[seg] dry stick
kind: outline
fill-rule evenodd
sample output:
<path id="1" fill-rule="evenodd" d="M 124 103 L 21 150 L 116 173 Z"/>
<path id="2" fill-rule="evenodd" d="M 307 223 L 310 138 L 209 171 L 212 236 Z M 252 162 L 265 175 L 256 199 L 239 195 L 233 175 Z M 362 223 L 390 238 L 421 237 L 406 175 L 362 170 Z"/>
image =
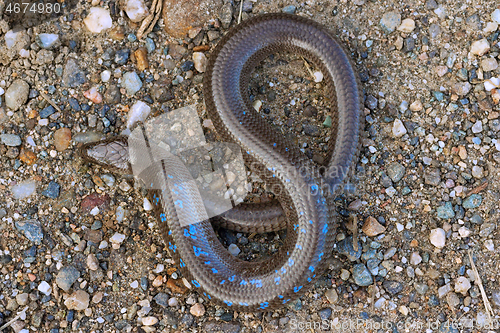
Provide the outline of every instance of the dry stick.
<path id="1" fill-rule="evenodd" d="M 0 326 L 0 331 L 1 331 L 8 327 L 13 323 L 19 319 L 22 313 L 26 311 L 29 307 L 27 305 L 22 311 L 18 312 L 16 316 L 8 322 L 1 327 Z"/>
<path id="2" fill-rule="evenodd" d="M 469 258 L 473 272 L 475 273 L 475 281 L 478 286 L 479 286 L 481 293 L 486 312 L 488 316 L 489 323 L 492 323 L 492 315 L 493 311 L 490 303 L 485 292 L 481 279 L 475 265 L 472 256 L 471 248 L 468 251 Z"/>
<path id="3" fill-rule="evenodd" d="M 315 79 L 314 74 L 311 69 L 308 63 L 304 58 L 302 55 L 301 57 L 304 62 L 307 69 L 309 73 L 314 80 L 314 77 Z"/>
<path id="4" fill-rule="evenodd" d="M 145 35 L 152 31 L 160 15 L 163 3 L 162 0 L 158 1 L 159 0 L 154 0 L 153 2 L 150 10 L 151 14 L 148 15 L 143 21 L 137 33 L 137 35 L 138 39 L 140 39 Z"/>
<path id="5" fill-rule="evenodd" d="M 49 96 L 42 91 L 40 91 L 40 95 L 50 104 L 59 112 L 61 112 L 61 110 L 57 105 L 56 103 L 51 100 Z"/>
<path id="6" fill-rule="evenodd" d="M 243 1 L 245 0 L 241 0 L 240 5 L 240 7 L 238 19 L 238 24 L 240 24 L 242 15 L 242 11 Z"/>

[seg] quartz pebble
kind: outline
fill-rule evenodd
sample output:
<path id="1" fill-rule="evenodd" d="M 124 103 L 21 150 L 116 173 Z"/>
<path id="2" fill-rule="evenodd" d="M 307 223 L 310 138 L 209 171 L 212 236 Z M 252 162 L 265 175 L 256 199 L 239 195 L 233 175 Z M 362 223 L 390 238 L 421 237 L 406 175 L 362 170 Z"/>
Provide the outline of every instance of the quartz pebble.
<path id="1" fill-rule="evenodd" d="M 500 8 L 499 10 L 498 8 L 494 10 L 491 15 L 491 19 L 498 24 L 500 24 Z"/>
<path id="2" fill-rule="evenodd" d="M 146 326 L 152 326 L 158 323 L 159 320 L 156 317 L 150 316 L 146 317 L 143 317 L 142 320 L 142 324 Z"/>
<path id="3" fill-rule="evenodd" d="M 314 78 L 314 82 L 318 83 L 322 81 L 323 80 L 323 76 L 322 72 L 318 71 L 317 71 L 313 73 Z"/>
<path id="4" fill-rule="evenodd" d="M 128 113 L 127 128 L 131 128 L 138 122 L 144 122 L 149 115 L 151 111 L 151 109 L 145 102 L 141 101 L 137 101 L 137 102 L 133 104 Z"/>
<path id="5" fill-rule="evenodd" d="M 122 79 L 121 84 L 123 88 L 125 88 L 127 94 L 131 96 L 133 95 L 140 90 L 142 86 L 142 82 L 140 78 L 135 71 L 130 72 L 124 73 Z"/>
<path id="6" fill-rule="evenodd" d="M 69 146 L 71 142 L 71 131 L 68 127 L 64 127 L 55 131 L 54 136 L 54 145 L 57 151 L 61 152 L 62 151 L 66 150 Z"/>
<path id="7" fill-rule="evenodd" d="M 146 5 L 143 0 L 127 0 L 125 3 L 125 11 L 127 15 L 132 22 L 139 22 L 143 20 L 149 13 L 148 7 Z"/>
<path id="8" fill-rule="evenodd" d="M 401 120 L 397 119 L 395 119 L 393 124 L 392 131 L 393 135 L 396 137 L 401 137 L 407 133 L 407 131 L 404 125 Z"/>
<path id="9" fill-rule="evenodd" d="M 205 309 L 203 305 L 199 303 L 195 303 L 190 309 L 190 313 L 194 316 L 199 317 L 203 316 L 205 313 Z"/>
<path id="10" fill-rule="evenodd" d="M 77 290 L 67 298 L 64 302 L 64 303 L 69 310 L 75 310 L 79 311 L 87 309 L 89 305 L 90 298 L 88 293 L 83 290 Z"/>
<path id="11" fill-rule="evenodd" d="M 125 239 L 126 237 L 124 234 L 116 233 L 109 239 L 110 241 L 110 242 L 118 244 L 122 243 Z"/>
<path id="12" fill-rule="evenodd" d="M 413 31 L 415 28 L 415 22 L 413 19 L 409 18 L 407 18 L 402 21 L 400 26 L 397 29 L 397 30 L 405 33 L 409 33 Z"/>
<path id="13" fill-rule="evenodd" d="M 489 51 L 490 47 L 489 43 L 484 37 L 483 39 L 476 41 L 471 44 L 471 47 L 470 52 L 475 55 L 480 56 L 481 56 L 485 54 Z"/>
<path id="14" fill-rule="evenodd" d="M 92 87 L 92 88 L 84 92 L 84 96 L 90 100 L 94 103 L 99 104 L 97 103 L 102 103 L 102 95 L 98 92 L 96 87 Z"/>
<path id="15" fill-rule="evenodd" d="M 42 33 L 37 36 L 37 42 L 40 47 L 48 49 L 55 45 L 59 40 L 59 35 L 57 34 Z"/>
<path id="16" fill-rule="evenodd" d="M 240 250 L 236 244 L 231 244 L 228 246 L 228 250 L 231 255 L 236 256 L 240 253 Z"/>
<path id="17" fill-rule="evenodd" d="M 99 264 L 98 260 L 95 255 L 91 253 L 91 254 L 88 255 L 86 263 L 87 263 L 87 267 L 91 270 L 95 271 L 99 268 Z"/>
<path id="18" fill-rule="evenodd" d="M 38 290 L 45 295 L 50 295 L 52 291 L 52 287 L 45 281 L 42 281 L 38 286 Z"/>
<path id="19" fill-rule="evenodd" d="M 483 71 L 487 72 L 496 70 L 498 67 L 498 63 L 496 59 L 494 58 L 486 58 L 481 61 L 481 66 L 483 70 Z"/>
<path id="20" fill-rule="evenodd" d="M 105 9 L 101 7 L 91 7 L 88 15 L 83 21 L 88 30 L 93 33 L 99 33 L 103 31 L 112 27 L 112 21 L 109 10 Z"/>
<path id="21" fill-rule="evenodd" d="M 207 63 L 208 62 L 207 58 L 204 53 L 200 52 L 193 52 L 193 58 L 194 66 L 197 71 L 201 73 L 205 72 Z"/>
<path id="22" fill-rule="evenodd" d="M 445 245 L 446 240 L 446 236 L 445 231 L 441 228 L 438 228 L 431 230 L 430 236 L 430 240 L 431 244 L 438 248 L 443 248 Z"/>
<path id="23" fill-rule="evenodd" d="M 32 180 L 27 180 L 25 181 L 20 182 L 17 184 L 12 186 L 11 188 L 11 192 L 13 196 L 14 199 L 22 199 L 26 198 L 30 196 L 35 192 L 36 188 L 36 181 Z"/>
<path id="24" fill-rule="evenodd" d="M 455 289 L 454 287 L 455 292 L 463 294 L 465 296 L 471 287 L 470 281 L 465 277 L 462 276 L 457 278 L 455 284 Z"/>
<path id="25" fill-rule="evenodd" d="M 381 19 L 380 24 L 382 28 L 386 33 L 390 33 L 394 31 L 401 23 L 401 17 L 400 13 L 395 11 L 391 11 L 384 14 Z"/>

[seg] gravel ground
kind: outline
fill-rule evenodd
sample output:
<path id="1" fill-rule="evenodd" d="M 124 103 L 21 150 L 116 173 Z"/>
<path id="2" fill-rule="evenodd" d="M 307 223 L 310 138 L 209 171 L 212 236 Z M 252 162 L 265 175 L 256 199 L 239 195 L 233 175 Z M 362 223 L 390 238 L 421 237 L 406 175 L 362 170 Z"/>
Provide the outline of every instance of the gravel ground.
<path id="1" fill-rule="evenodd" d="M 410 1 L 403 3 L 371 0 L 337 1 L 243 1 L 242 20 L 260 13 L 285 11 L 312 18 L 333 29 L 350 52 L 361 77 L 365 95 L 366 132 L 351 192 L 345 192 L 337 201 L 342 220 L 329 270 L 306 295 L 284 308 L 268 313 L 238 313 L 217 307 L 184 286 L 180 272 L 168 256 L 143 191 L 133 180 L 81 162 L 75 152 L 79 144 L 118 134 L 126 129 L 128 113 L 140 100 L 151 108 L 150 118 L 195 102 L 208 140 L 218 139 L 206 117 L 201 89 L 205 57 L 228 28 L 237 24 L 240 2 L 188 0 L 179 8 L 176 0 L 165 0 L 164 7 L 168 9 L 152 31 L 139 41 L 136 36 L 139 25 L 119 9 L 138 1 L 95 1 L 75 4 L 56 19 L 17 30 L 6 12 L 8 3 L 0 2 L 0 130 L 0 325 L 10 323 L 5 332 L 302 332 L 325 331 L 360 332 L 491 332 L 500 330 L 499 239 L 496 223 L 499 219 L 500 175 L 499 61 L 500 10 L 494 1 Z M 294 139 L 309 157 L 321 164 L 327 147 L 328 107 L 321 82 L 312 77 L 301 58 L 281 53 L 263 62 L 250 82 L 249 90 L 256 105 L 272 125 Z M 273 253 L 285 234 L 246 235 L 220 229 L 219 236 L 226 245 L 235 244 L 241 251 L 239 256 L 249 260 Z M 269 201 L 273 195 L 262 186 L 252 201 Z M 138 22 L 144 17 L 137 11 L 128 15 Z M 484 287 L 483 298 L 475 266 Z"/>

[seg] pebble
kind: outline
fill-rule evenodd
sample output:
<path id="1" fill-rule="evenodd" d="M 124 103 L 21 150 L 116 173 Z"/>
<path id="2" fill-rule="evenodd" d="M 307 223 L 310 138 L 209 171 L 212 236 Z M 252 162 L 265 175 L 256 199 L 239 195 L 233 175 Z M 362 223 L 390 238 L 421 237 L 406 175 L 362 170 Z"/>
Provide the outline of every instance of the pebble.
<path id="1" fill-rule="evenodd" d="M 205 313 L 205 308 L 202 304 L 198 303 L 196 303 L 190 308 L 190 312 L 193 316 L 198 317 L 200 317 L 204 315 Z"/>
<path id="2" fill-rule="evenodd" d="M 391 179 L 393 182 L 397 182 L 401 180 L 402 179 L 404 175 L 406 170 L 404 166 L 397 162 L 392 162 L 394 163 L 389 164 L 387 168 L 387 174 Z"/>
<path id="3" fill-rule="evenodd" d="M 0 140 L 4 145 L 12 147 L 20 146 L 22 144 L 22 140 L 21 139 L 18 135 L 12 134 L 0 134 Z"/>
<path id="4" fill-rule="evenodd" d="M 410 256 L 410 264 L 415 266 L 421 263 L 422 262 L 422 258 L 419 253 L 420 252 L 413 252 Z"/>
<path id="5" fill-rule="evenodd" d="M 368 109 L 372 110 L 372 111 L 376 109 L 378 105 L 378 100 L 372 95 L 368 95 L 366 98 L 365 102 L 365 106 L 369 108 Z"/>
<path id="6" fill-rule="evenodd" d="M 338 295 L 337 291 L 333 288 L 330 288 L 325 292 L 325 296 L 331 305 L 332 304 L 336 304 L 338 301 Z"/>
<path id="7" fill-rule="evenodd" d="M 478 179 L 484 178 L 483 177 L 483 171 L 484 171 L 482 167 L 475 165 L 477 166 L 473 166 L 472 171 L 472 176 Z"/>
<path id="8" fill-rule="evenodd" d="M 486 91 L 490 91 L 496 88 L 499 88 L 500 86 L 500 78 L 496 77 L 493 77 L 489 79 L 484 81 L 484 86 Z"/>
<path id="9" fill-rule="evenodd" d="M 361 257 L 362 253 L 362 247 L 360 242 L 358 240 L 358 250 L 354 252 L 353 244 L 353 240 L 352 236 L 349 236 L 342 240 L 337 244 L 338 253 L 344 255 L 351 261 L 355 261 Z"/>
<path id="10" fill-rule="evenodd" d="M 75 88 L 86 82 L 85 74 L 80 68 L 76 60 L 71 58 L 66 62 L 64 69 L 62 80 L 64 86 L 69 87 Z"/>
<path id="11" fill-rule="evenodd" d="M 208 60 L 204 53 L 200 52 L 193 52 L 193 56 L 192 56 L 195 68 L 198 72 L 203 73 L 205 72 Z"/>
<path id="12" fill-rule="evenodd" d="M 143 317 L 142 320 L 142 324 L 146 326 L 152 326 L 158 323 L 159 320 L 156 317 L 150 316 L 146 317 Z"/>
<path id="13" fill-rule="evenodd" d="M 88 293 L 83 290 L 77 290 L 67 298 L 64 302 L 64 303 L 68 309 L 69 310 L 75 310 L 79 311 L 87 309 L 89 305 L 90 298 Z"/>
<path id="14" fill-rule="evenodd" d="M 385 232 L 386 228 L 377 221 L 374 217 L 370 216 L 368 217 L 367 217 L 364 224 L 362 228 L 362 230 L 367 236 L 372 237 L 376 236 L 384 232 Z"/>
<path id="15" fill-rule="evenodd" d="M 60 185 L 56 182 L 55 181 L 51 181 L 48 185 L 46 190 L 42 191 L 42 195 L 52 199 L 57 199 L 55 198 L 59 197 L 60 189 Z"/>
<path id="16" fill-rule="evenodd" d="M 393 124 L 392 131 L 393 135 L 398 138 L 401 137 L 407 133 L 407 130 L 401 120 L 397 119 L 395 119 Z"/>
<path id="17" fill-rule="evenodd" d="M 436 211 L 437 211 L 437 216 L 442 219 L 450 219 L 456 216 L 452 206 L 451 202 L 447 202 L 443 205 L 438 207 Z"/>
<path id="18" fill-rule="evenodd" d="M 434 186 L 438 186 L 441 181 L 441 179 L 440 170 L 436 168 L 427 168 L 424 173 L 424 180 L 425 184 L 426 184 Z"/>
<path id="19" fill-rule="evenodd" d="M 72 134 L 71 136 L 71 131 L 68 127 L 63 127 L 55 131 L 54 136 L 54 145 L 57 151 L 61 152 L 62 151 L 66 150 L 69 146 L 71 142 Z"/>
<path id="20" fill-rule="evenodd" d="M 61 269 L 56 278 L 56 283 L 58 287 L 67 292 L 71 289 L 71 287 L 76 280 L 80 277 L 80 273 L 75 267 L 71 266 L 66 266 L 62 268 Z"/>
<path id="21" fill-rule="evenodd" d="M 318 83 L 322 81 L 324 76 L 323 76 L 322 72 L 318 71 L 317 71 L 313 73 L 314 81 L 314 82 Z"/>
<path id="22" fill-rule="evenodd" d="M 496 59 L 494 58 L 486 58 L 481 61 L 481 66 L 484 72 L 492 71 L 496 70 L 498 67 L 498 63 Z"/>
<path id="23" fill-rule="evenodd" d="M 99 266 L 99 262 L 97 258 L 94 254 L 92 254 L 92 253 L 88 255 L 86 262 L 89 269 L 94 271 L 98 270 Z"/>
<path id="24" fill-rule="evenodd" d="M 401 16 L 399 12 L 395 11 L 391 11 L 384 14 L 381 19 L 380 24 L 382 28 L 386 33 L 390 33 L 394 31 L 397 27 L 401 25 Z"/>
<path id="25" fill-rule="evenodd" d="M 145 17 L 149 15 L 149 11 L 144 1 L 140 0 L 127 0 L 125 3 L 125 11 L 127 15 L 132 22 L 141 22 Z"/>
<path id="26" fill-rule="evenodd" d="M 114 58 L 114 62 L 119 65 L 125 65 L 127 62 L 130 56 L 130 49 L 126 48 L 128 49 L 121 49 L 116 51 Z"/>
<path id="27" fill-rule="evenodd" d="M 137 101 L 137 102 L 133 104 L 128 113 L 127 128 L 131 128 L 138 122 L 144 122 L 147 118 L 151 112 L 151 108 L 145 103 L 141 101 Z"/>
<path id="28" fill-rule="evenodd" d="M 141 80 L 135 71 L 131 71 L 133 72 L 128 72 L 124 74 L 123 75 L 121 83 L 121 86 L 126 89 L 127 94 L 131 96 L 133 95 L 140 90 L 142 86 L 142 82 Z"/>
<path id="29" fill-rule="evenodd" d="M 56 112 L 55 108 L 51 105 L 48 106 L 42 109 L 39 113 L 40 118 L 45 119 L 47 118 Z"/>
<path id="30" fill-rule="evenodd" d="M 51 286 L 45 281 L 42 281 L 38 286 L 38 290 L 45 295 L 49 296 L 51 294 L 52 290 Z"/>
<path id="31" fill-rule="evenodd" d="M 383 282 L 383 286 L 386 291 L 393 295 L 395 295 L 401 291 L 402 291 L 404 286 L 401 282 L 397 281 L 384 280 L 386 281 Z"/>
<path id="32" fill-rule="evenodd" d="M 19 79 L 15 79 L 6 91 L 5 94 L 5 103 L 7 107 L 14 111 L 18 110 L 21 106 L 25 104 L 28 98 L 29 92 L 29 85 L 26 81 Z"/>
<path id="33" fill-rule="evenodd" d="M 110 242 L 118 244 L 122 243 L 125 239 L 127 237 L 123 234 L 119 233 L 115 233 L 109 240 L 110 240 Z"/>
<path id="34" fill-rule="evenodd" d="M 38 45 L 43 48 L 47 49 L 50 48 L 56 44 L 59 40 L 59 35 L 57 34 L 42 33 L 37 36 L 36 40 Z"/>
<path id="35" fill-rule="evenodd" d="M 101 72 L 101 81 L 105 83 L 109 81 L 111 77 L 111 71 L 107 70 L 103 70 L 105 71 Z"/>
<path id="36" fill-rule="evenodd" d="M 432 229 L 430 233 L 430 240 L 431 244 L 438 248 L 443 248 L 445 245 L 446 239 L 446 235 L 445 231 L 441 228 L 435 228 L 437 229 Z"/>
<path id="37" fill-rule="evenodd" d="M 353 266 L 353 268 L 352 273 L 354 281 L 357 285 L 362 286 L 367 286 L 372 284 L 373 282 L 371 274 L 367 268 L 364 264 L 357 264 Z"/>
<path id="38" fill-rule="evenodd" d="M 409 33 L 413 31 L 415 28 L 415 22 L 413 19 L 409 18 L 407 18 L 402 21 L 400 26 L 397 29 L 397 30 L 405 33 Z"/>
<path id="39" fill-rule="evenodd" d="M 462 206 L 466 209 L 470 209 L 477 208 L 482 202 L 482 196 L 478 194 L 472 194 L 463 201 Z"/>
<path id="40" fill-rule="evenodd" d="M 17 183 L 17 184 L 12 186 L 11 188 L 11 192 L 14 199 L 22 199 L 26 198 L 30 196 L 35 192 L 37 183 L 33 180 L 28 180 Z"/>
<path id="41" fill-rule="evenodd" d="M 461 276 L 457 278 L 455 282 L 455 289 L 454 287 L 455 292 L 460 293 L 465 296 L 470 288 L 471 288 L 471 286 L 470 281 L 465 277 Z"/>
<path id="42" fill-rule="evenodd" d="M 282 9 L 282 12 L 290 14 L 295 14 L 296 8 L 294 5 L 290 5 L 285 7 Z"/>
<path id="43" fill-rule="evenodd" d="M 494 244 L 492 240 L 490 239 L 484 241 L 484 245 L 487 250 L 491 252 L 494 252 L 495 250 Z"/>
<path id="44" fill-rule="evenodd" d="M 92 87 L 92 88 L 84 92 L 84 97 L 85 97 L 90 100 L 94 103 L 99 104 L 100 102 L 101 104 L 103 99 L 101 94 L 98 92 L 96 87 Z"/>
<path id="45" fill-rule="evenodd" d="M 478 134 L 476 133 L 481 133 L 483 131 L 483 127 L 482 122 L 483 121 L 479 120 L 475 123 L 474 124 L 471 129 L 473 133 Z"/>
<path id="46" fill-rule="evenodd" d="M 468 94 L 472 87 L 470 83 L 468 82 L 458 82 L 456 83 L 455 83 L 452 90 L 453 90 L 453 92 L 460 96 L 464 96 Z"/>
<path id="47" fill-rule="evenodd" d="M 489 236 L 495 229 L 496 228 L 496 224 L 494 223 L 485 223 L 482 225 L 481 226 L 479 234 L 480 237 L 485 238 Z"/>
<path id="48" fill-rule="evenodd" d="M 228 251 L 231 255 L 236 256 L 237 256 L 241 251 L 236 244 L 230 244 L 228 247 Z"/>
<path id="49" fill-rule="evenodd" d="M 488 41 L 484 38 L 483 39 L 476 41 L 474 41 L 471 45 L 470 53 L 471 53 L 478 56 L 482 56 L 487 53 L 490 49 L 490 46 Z"/>
<path id="50" fill-rule="evenodd" d="M 414 284 L 415 289 L 417 293 L 421 295 L 425 295 L 427 292 L 429 288 L 427 284 L 419 282 L 418 282 Z"/>
<path id="51" fill-rule="evenodd" d="M 17 303 L 21 306 L 27 305 L 29 300 L 29 294 L 27 293 L 21 293 L 17 295 L 16 294 L 16 299 Z"/>
<path id="52" fill-rule="evenodd" d="M 101 7 L 91 7 L 88 15 L 83 21 L 88 30 L 93 33 L 99 33 L 103 31 L 112 27 L 112 21 L 109 10 L 105 9 Z"/>
<path id="53" fill-rule="evenodd" d="M 491 19 L 498 24 L 500 24 L 500 8 L 499 10 L 498 8 L 494 10 L 491 14 Z"/>

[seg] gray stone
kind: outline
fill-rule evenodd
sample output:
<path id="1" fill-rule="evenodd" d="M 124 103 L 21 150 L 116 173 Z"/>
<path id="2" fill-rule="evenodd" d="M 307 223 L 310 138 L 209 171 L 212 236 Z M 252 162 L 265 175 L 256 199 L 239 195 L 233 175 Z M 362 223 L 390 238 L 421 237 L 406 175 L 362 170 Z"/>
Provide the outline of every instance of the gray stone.
<path id="1" fill-rule="evenodd" d="M 36 244 L 40 244 L 43 238 L 43 233 L 40 222 L 38 220 L 34 219 L 28 219 L 30 220 L 16 221 L 15 224 L 16 228 L 23 233 L 25 237 Z"/>
<path id="2" fill-rule="evenodd" d="M 382 28 L 386 33 L 390 33 L 394 31 L 401 23 L 401 15 L 399 12 L 395 11 L 391 11 L 384 14 L 380 22 L 380 25 Z"/>
<path id="3" fill-rule="evenodd" d="M 62 268 L 61 269 L 56 278 L 56 282 L 58 286 L 58 287 L 65 291 L 69 291 L 74 282 L 80 277 L 80 273 L 75 267 L 71 266 L 67 266 Z"/>
<path id="4" fill-rule="evenodd" d="M 356 251 L 354 250 L 353 245 L 353 240 L 352 236 L 349 236 L 342 240 L 337 244 L 337 248 L 339 253 L 345 255 L 351 261 L 355 261 L 361 257 L 362 251 L 362 247 L 360 242 L 358 240 L 358 250 Z"/>
<path id="5" fill-rule="evenodd" d="M 295 14 L 296 8 L 294 5 L 290 5 L 285 7 L 282 9 L 282 12 L 290 14 Z"/>
<path id="6" fill-rule="evenodd" d="M 398 163 L 398 162 L 394 162 L 390 164 L 389 164 L 387 168 L 387 174 L 391 179 L 393 182 L 397 182 L 401 180 L 405 173 L 405 167 Z"/>
<path id="7" fill-rule="evenodd" d="M 84 72 L 80 68 L 77 61 L 74 59 L 70 58 L 66 63 L 64 68 L 62 80 L 63 85 L 67 87 L 71 87 L 75 88 L 86 82 L 86 77 Z"/>
<path id="8" fill-rule="evenodd" d="M 133 95 L 138 91 L 140 90 L 142 86 L 142 82 L 141 80 L 135 71 L 131 72 L 128 72 L 124 74 L 123 75 L 121 84 L 123 88 L 125 88 L 128 95 Z"/>
<path id="9" fill-rule="evenodd" d="M 402 283 L 398 281 L 391 281 L 387 280 L 383 282 L 383 286 L 387 292 L 388 292 L 393 295 L 394 295 L 398 293 L 403 290 L 403 286 L 404 287 Z"/>
<path id="10" fill-rule="evenodd" d="M 447 202 L 443 205 L 438 207 L 437 210 L 437 216 L 442 219 L 450 219 L 456 216 L 452 206 L 451 202 Z"/>
<path id="11" fill-rule="evenodd" d="M 29 92 L 29 84 L 25 81 L 20 79 L 16 79 L 8 88 L 5 93 L 5 102 L 7 107 L 13 110 L 18 110 L 21 106 L 25 104 L 28 98 Z"/>
<path id="12" fill-rule="evenodd" d="M 367 286 L 372 284 L 373 282 L 372 277 L 370 272 L 364 264 L 357 264 L 353 266 L 353 269 L 352 274 L 355 283 L 360 286 Z"/>
<path id="13" fill-rule="evenodd" d="M 441 176 L 440 171 L 439 169 L 429 168 L 424 172 L 424 178 L 425 184 L 431 185 L 434 186 L 438 186 L 441 180 Z"/>
<path id="14" fill-rule="evenodd" d="M 18 135 L 12 134 L 1 134 L 0 136 L 0 140 L 4 145 L 12 147 L 20 146 L 22 144 L 22 140 L 21 139 Z"/>
<path id="15" fill-rule="evenodd" d="M 222 25 L 225 29 L 229 28 L 233 15 L 233 7 L 231 3 L 231 1 L 227 1 L 221 8 L 219 15 L 219 18 L 222 24 Z"/>

